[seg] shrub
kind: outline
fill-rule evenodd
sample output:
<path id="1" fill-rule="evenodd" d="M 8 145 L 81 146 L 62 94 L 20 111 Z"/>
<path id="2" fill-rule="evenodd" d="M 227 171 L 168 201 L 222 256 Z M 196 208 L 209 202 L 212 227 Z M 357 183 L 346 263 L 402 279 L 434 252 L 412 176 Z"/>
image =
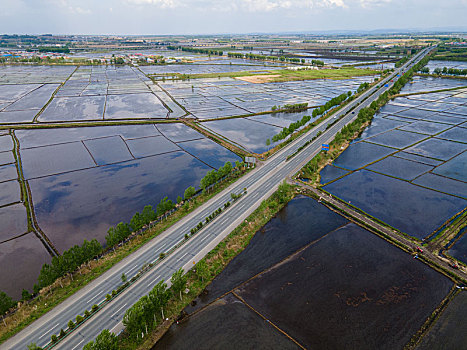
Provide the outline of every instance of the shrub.
<path id="1" fill-rule="evenodd" d="M 51 342 L 53 343 L 57 342 L 58 338 L 57 335 L 53 334 L 51 337 Z"/>
<path id="2" fill-rule="evenodd" d="M 75 328 L 75 324 L 71 319 L 68 323 L 68 328 L 71 329 Z"/>

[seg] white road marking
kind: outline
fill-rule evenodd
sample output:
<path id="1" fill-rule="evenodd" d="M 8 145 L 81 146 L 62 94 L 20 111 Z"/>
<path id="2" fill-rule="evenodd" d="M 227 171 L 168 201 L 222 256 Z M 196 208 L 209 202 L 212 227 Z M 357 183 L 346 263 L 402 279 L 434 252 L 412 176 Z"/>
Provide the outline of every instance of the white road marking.
<path id="1" fill-rule="evenodd" d="M 120 324 L 118 323 L 110 330 L 110 332 L 114 332 L 112 331 Z"/>
<path id="2" fill-rule="evenodd" d="M 131 271 L 137 267 L 137 265 L 134 266 L 134 267 L 127 271 L 127 274 Z"/>
<path id="3" fill-rule="evenodd" d="M 95 296 L 88 300 L 87 303 L 88 303 L 92 300 L 99 296 L 102 292 L 99 293 Z"/>
<path id="4" fill-rule="evenodd" d="M 58 323 L 46 332 L 42 334 L 39 338 L 40 339 L 49 333 L 56 327 L 60 324 Z"/>
<path id="5" fill-rule="evenodd" d="M 71 349 L 73 350 L 77 348 L 78 348 L 78 347 L 84 340 L 85 339 L 82 340 L 74 347 Z"/>
<path id="6" fill-rule="evenodd" d="M 152 279 L 152 283 L 151 281 L 147 286 L 149 286 L 153 283 L 159 278 L 160 278 L 161 275 L 158 275 L 153 281 Z"/>
<path id="7" fill-rule="evenodd" d="M 110 316 L 110 318 L 114 317 L 117 313 L 123 309 L 127 304 L 126 302 L 122 307 L 118 309 L 115 313 Z"/>

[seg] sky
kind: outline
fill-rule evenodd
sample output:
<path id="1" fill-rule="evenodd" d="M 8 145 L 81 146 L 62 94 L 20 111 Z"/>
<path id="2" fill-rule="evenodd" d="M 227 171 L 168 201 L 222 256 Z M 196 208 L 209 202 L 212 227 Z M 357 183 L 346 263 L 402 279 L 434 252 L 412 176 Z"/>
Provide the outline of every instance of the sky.
<path id="1" fill-rule="evenodd" d="M 111 34 L 146 35 L 252 33 L 307 32 L 338 30 L 363 30 L 462 27 L 467 29 L 467 0 L 0 0 L 0 34 Z"/>

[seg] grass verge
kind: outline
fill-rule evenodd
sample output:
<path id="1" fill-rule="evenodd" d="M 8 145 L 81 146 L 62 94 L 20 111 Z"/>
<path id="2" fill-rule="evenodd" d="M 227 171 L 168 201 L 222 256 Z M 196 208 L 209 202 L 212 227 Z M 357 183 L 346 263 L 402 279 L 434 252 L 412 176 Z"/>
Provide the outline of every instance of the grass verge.
<path id="1" fill-rule="evenodd" d="M 261 203 L 259 207 L 221 242 L 202 259 L 198 264 L 206 264 L 208 270 L 207 277 L 201 278 L 192 270 L 187 271 L 188 281 L 187 287 L 189 292 L 183 295 L 182 301 L 178 298 L 172 298 L 165 310 L 165 315 L 169 320 L 161 324 L 149 334 L 145 338 L 143 342 L 137 342 L 129 337 L 125 332 L 119 337 L 119 348 L 127 350 L 134 349 L 151 349 L 156 342 L 160 339 L 173 322 L 179 318 L 184 308 L 196 298 L 197 298 L 206 287 L 227 265 L 231 260 L 245 249 L 256 232 L 263 226 L 296 195 L 296 188 L 290 184 L 282 183 L 279 188 L 272 196 Z"/>
<path id="2" fill-rule="evenodd" d="M 233 183 L 250 170 L 235 173 L 233 177 L 226 181 L 217 185 L 210 193 L 204 193 L 197 197 L 192 201 L 188 203 L 188 207 L 180 209 L 170 216 L 164 221 L 158 223 L 152 228 L 146 231 L 144 234 L 136 236 L 127 243 L 105 255 L 97 261 L 93 260 L 89 264 L 81 266 L 80 270 L 72 276 L 68 275 L 59 279 L 53 284 L 41 290 L 39 297 L 29 302 L 22 303 L 18 309 L 13 313 L 5 317 L 5 324 L 0 329 L 0 344 L 20 331 L 98 277 L 120 261 L 169 228 L 174 224 L 193 211 Z"/>

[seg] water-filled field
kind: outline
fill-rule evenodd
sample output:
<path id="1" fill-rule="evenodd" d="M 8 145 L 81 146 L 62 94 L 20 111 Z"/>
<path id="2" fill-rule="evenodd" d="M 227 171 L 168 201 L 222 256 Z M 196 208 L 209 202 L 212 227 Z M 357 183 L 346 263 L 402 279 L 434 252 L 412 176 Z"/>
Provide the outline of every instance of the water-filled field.
<path id="1" fill-rule="evenodd" d="M 155 206 L 165 195 L 174 200 L 189 186 L 196 185 L 209 169 L 221 167 L 227 161 L 234 162 L 241 159 L 231 152 L 184 125 L 157 128 L 152 124 L 142 126 L 119 126 L 39 130 L 27 130 L 17 131 L 25 179 L 29 182 L 37 220 L 41 228 L 60 252 L 87 239 L 97 238 L 102 242 L 108 228 L 120 221 L 128 221 L 134 213 L 148 204 Z"/>
<path id="2" fill-rule="evenodd" d="M 438 349 L 460 349 L 464 348 L 467 341 L 467 334 L 464 330 L 467 325 L 465 315 L 467 311 L 467 293 L 463 290 L 452 300 L 434 325 L 430 328 L 428 332 L 422 339 L 420 343 L 416 348 L 421 350 Z"/>
<path id="3" fill-rule="evenodd" d="M 323 104 L 332 98 L 349 91 L 354 92 L 362 82 L 372 82 L 375 77 L 370 76 L 341 80 L 334 80 L 324 79 L 314 80 L 256 84 L 231 78 L 216 78 L 196 79 L 188 81 L 173 81 L 159 83 L 162 87 L 194 116 L 202 120 L 213 119 L 221 117 L 244 115 L 268 111 L 274 106 L 299 103 L 306 103 L 310 106 L 317 106 Z"/>
<path id="4" fill-rule="evenodd" d="M 255 348 L 275 341 L 282 348 L 296 348 L 297 343 L 306 348 L 394 349 L 403 347 L 450 290 L 453 284 L 450 280 L 383 240 L 346 220 L 310 198 L 298 197 L 290 202 L 277 216 L 257 232 L 246 249 L 234 259 L 207 288 L 207 293 L 196 300 L 196 305 L 184 310 L 190 315 L 178 325 L 174 324 L 153 349 L 172 349 L 207 348 L 205 344 L 212 344 L 213 339 L 229 348 L 233 348 L 233 339 L 239 339 L 246 347 Z M 190 314 L 204 306 L 201 312 Z M 226 293 L 220 300 L 215 298 Z"/>
<path id="5" fill-rule="evenodd" d="M 359 138 L 346 149 L 333 163 L 338 168 L 348 169 L 350 173 L 345 175 L 341 170 L 334 179 L 328 177 L 326 168 L 322 171 L 324 189 L 402 231 L 420 239 L 428 236 L 448 219 L 466 207 L 467 203 L 467 145 L 464 126 L 467 119 L 467 114 L 460 108 L 467 106 L 466 89 L 455 90 L 398 97 L 391 101 L 380 110 Z M 415 77 L 413 87 L 422 86 L 428 89 L 435 89 L 444 84 L 448 86 L 463 83 L 452 79 L 419 79 Z"/>
<path id="6" fill-rule="evenodd" d="M 190 186 L 198 187 L 200 180 L 210 170 L 222 166 L 227 162 L 241 161 L 240 157 L 182 123 L 157 126 L 153 124 L 40 129 L 19 129 L 0 133 L 0 253 L 5 275 L 0 284 L 0 289 L 18 299 L 23 288 L 30 289 L 36 281 L 39 270 L 43 263 L 50 261 L 50 254 L 41 240 L 48 240 L 60 253 L 76 244 L 96 238 L 102 243 L 109 227 L 121 221 L 129 221 L 134 214 L 148 204 L 155 207 L 165 195 L 175 201 L 177 196 L 183 196 L 184 190 Z M 29 189 L 32 213 L 41 232 L 36 232 L 28 223 L 28 215 L 18 178 L 18 165 L 13 153 L 13 135 L 18 139 L 19 158 L 21 162 L 21 173 Z M 14 279 L 8 279 L 6 274 L 11 272 L 15 265 L 20 265 L 23 273 Z M 25 252 L 37 248 L 37 252 Z M 24 253 L 28 254 L 28 259 L 23 258 Z"/>

